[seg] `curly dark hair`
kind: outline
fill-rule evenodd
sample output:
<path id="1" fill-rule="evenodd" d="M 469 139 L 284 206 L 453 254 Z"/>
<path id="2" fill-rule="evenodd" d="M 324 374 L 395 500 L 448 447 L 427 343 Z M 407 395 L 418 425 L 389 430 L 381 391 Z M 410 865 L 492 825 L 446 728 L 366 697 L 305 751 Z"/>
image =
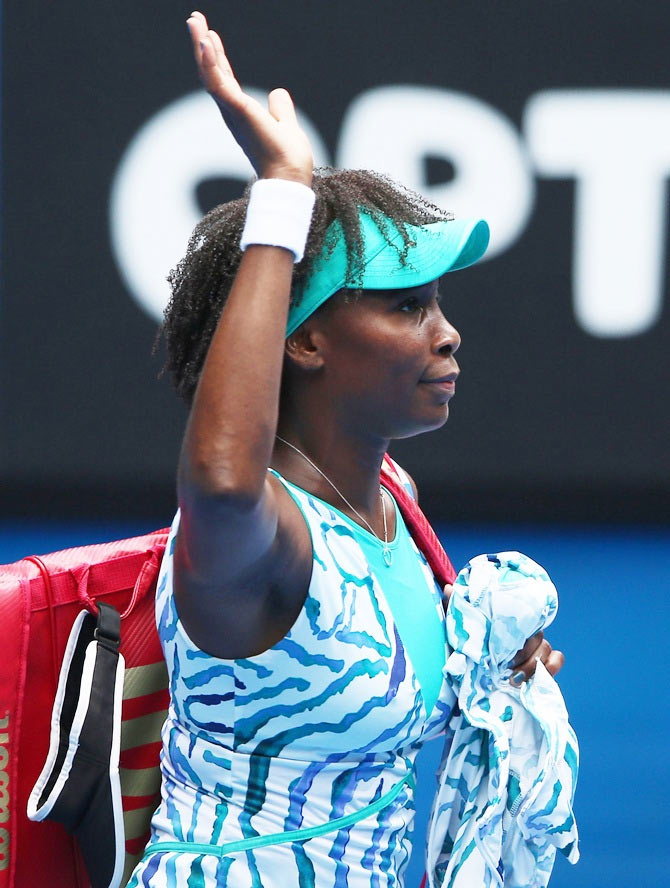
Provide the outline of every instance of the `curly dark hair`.
<path id="1" fill-rule="evenodd" d="M 245 220 L 250 184 L 241 198 L 218 206 L 205 215 L 192 234 L 184 257 L 168 276 L 172 294 L 157 339 L 165 338 L 169 355 L 163 370 L 171 373 L 176 390 L 189 404 L 192 400 L 212 337 L 241 260 L 240 240 Z M 313 183 L 316 199 L 304 256 L 294 269 L 291 303 L 298 301 L 316 258 L 335 244 L 326 243 L 326 232 L 332 221 L 339 220 L 346 240 L 348 265 L 347 285 L 356 290 L 356 270 L 360 263 L 363 245 L 358 209 L 370 215 L 389 243 L 396 232 L 390 229 L 389 220 L 402 235 L 402 245 L 394 245 L 403 263 L 411 243 L 406 224 L 420 225 L 448 218 L 449 214 L 383 175 L 367 170 L 340 170 L 323 168 L 315 170 Z"/>

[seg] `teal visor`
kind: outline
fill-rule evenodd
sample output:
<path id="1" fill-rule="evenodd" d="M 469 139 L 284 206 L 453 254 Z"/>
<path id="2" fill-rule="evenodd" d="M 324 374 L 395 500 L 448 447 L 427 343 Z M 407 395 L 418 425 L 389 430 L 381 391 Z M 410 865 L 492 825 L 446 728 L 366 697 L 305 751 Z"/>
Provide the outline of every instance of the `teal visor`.
<path id="1" fill-rule="evenodd" d="M 403 248 L 402 235 L 389 220 L 391 236 L 388 242 L 371 216 L 361 211 L 360 218 L 363 243 L 362 261 L 348 276 L 346 243 L 341 225 L 337 220 L 328 229 L 323 253 L 316 260 L 312 271 L 304 286 L 298 303 L 289 309 L 286 337 L 290 335 L 329 298 L 339 290 L 345 287 L 382 290 L 407 288 L 421 286 L 438 278 L 447 272 L 467 267 L 481 258 L 489 243 L 489 227 L 485 220 L 477 219 L 446 219 L 420 226 L 406 225 L 411 242 L 404 262 L 400 259 Z"/>

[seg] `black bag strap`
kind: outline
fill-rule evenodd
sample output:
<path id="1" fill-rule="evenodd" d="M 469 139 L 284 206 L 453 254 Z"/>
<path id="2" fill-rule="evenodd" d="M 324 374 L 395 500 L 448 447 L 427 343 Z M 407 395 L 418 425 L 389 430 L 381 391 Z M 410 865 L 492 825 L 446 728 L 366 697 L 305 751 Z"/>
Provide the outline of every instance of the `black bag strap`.
<path id="1" fill-rule="evenodd" d="M 52 715 L 50 746 L 45 766 L 29 798 L 28 815 L 31 820 L 53 819 L 60 822 L 77 838 L 93 888 L 118 888 L 123 872 L 125 852 L 119 764 L 124 662 L 120 652 L 120 615 L 113 606 L 97 601 L 97 616 L 85 611 L 78 615 L 70 633 L 61 670 Z"/>

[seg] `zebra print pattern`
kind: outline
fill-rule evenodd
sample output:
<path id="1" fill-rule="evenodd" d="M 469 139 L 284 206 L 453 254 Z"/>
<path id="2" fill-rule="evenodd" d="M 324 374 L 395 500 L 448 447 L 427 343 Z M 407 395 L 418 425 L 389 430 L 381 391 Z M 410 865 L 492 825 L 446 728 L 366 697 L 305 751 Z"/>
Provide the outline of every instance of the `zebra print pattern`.
<path id="1" fill-rule="evenodd" d="M 447 613 L 447 634 L 451 652 L 445 669 L 459 698 L 459 710 L 450 723 L 428 835 L 428 888 L 499 888 L 547 888 L 557 849 L 573 864 L 579 859 L 577 828 L 572 807 L 578 772 L 579 748 L 559 687 L 540 661 L 532 678 L 518 689 L 510 684 L 510 662 L 529 637 L 550 625 L 559 608 L 556 588 L 542 567 L 520 552 L 505 552 L 474 557 L 458 574 Z"/>
<path id="2" fill-rule="evenodd" d="M 314 570 L 306 602 L 290 632 L 271 649 L 247 659 L 223 660 L 202 652 L 191 642 L 179 620 L 172 595 L 172 556 L 179 515 L 173 524 L 158 584 L 156 614 L 170 678 L 170 709 L 163 729 L 162 802 L 153 818 L 150 844 L 167 841 L 221 844 L 249 837 L 311 827 L 356 812 L 389 791 L 414 765 L 415 756 L 425 740 L 443 733 L 456 699 L 444 678 L 438 700 L 428 718 L 421 691 L 378 579 L 391 583 L 393 572 L 381 566 L 371 565 L 344 519 L 324 503 L 287 484 L 304 515 L 313 540 Z M 233 853 L 222 858 L 195 853 L 159 851 L 145 857 L 136 869 L 128 888 L 216 888 L 263 888 L 280 883 L 283 888 L 388 888 L 401 885 L 409 856 L 414 807 L 412 790 L 406 785 L 389 806 L 351 826 L 316 838 Z M 444 627 L 439 591 L 426 564 L 408 537 L 421 564 L 426 587 L 416 593 L 429 595 Z"/>

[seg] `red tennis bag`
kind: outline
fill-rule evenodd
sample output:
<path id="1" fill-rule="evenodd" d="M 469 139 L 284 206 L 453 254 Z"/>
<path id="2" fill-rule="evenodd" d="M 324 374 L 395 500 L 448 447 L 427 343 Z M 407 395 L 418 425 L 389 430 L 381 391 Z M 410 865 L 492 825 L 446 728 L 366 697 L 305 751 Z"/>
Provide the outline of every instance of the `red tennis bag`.
<path id="1" fill-rule="evenodd" d="M 142 537 L 66 550 L 41 557 L 30 557 L 0 568 L 0 648 L 3 664 L 0 673 L 0 888 L 35 888 L 46 884 L 53 888 L 88 888 L 89 882 L 77 843 L 57 821 L 31 822 L 26 813 L 28 798 L 44 766 L 50 746 L 52 709 L 66 646 L 75 621 L 84 608 L 95 614 L 97 600 L 110 604 L 121 614 L 121 653 L 125 659 L 119 765 L 126 853 L 122 885 L 126 882 L 148 838 L 150 818 L 158 803 L 160 786 L 159 758 L 160 731 L 168 705 L 167 674 L 155 626 L 154 603 L 156 580 L 167 536 L 166 529 Z M 101 845 L 109 838 L 100 835 Z"/>

